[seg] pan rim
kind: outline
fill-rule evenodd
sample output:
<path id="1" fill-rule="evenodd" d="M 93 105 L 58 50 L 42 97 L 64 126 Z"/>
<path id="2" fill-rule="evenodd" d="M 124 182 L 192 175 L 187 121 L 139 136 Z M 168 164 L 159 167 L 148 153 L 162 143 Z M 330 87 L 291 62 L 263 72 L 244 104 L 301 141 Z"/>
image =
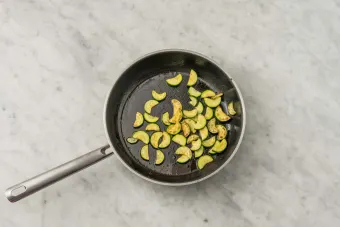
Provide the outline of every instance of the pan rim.
<path id="1" fill-rule="evenodd" d="M 127 70 L 133 65 L 143 59 L 153 55 L 168 52 L 182 52 L 199 56 L 211 62 L 222 71 L 226 74 L 235 88 L 239 97 L 242 108 L 243 119 L 242 123 L 241 132 L 239 139 L 232 153 L 228 159 L 217 169 L 206 176 L 195 180 L 184 182 L 166 182 L 153 179 L 147 177 L 133 169 L 123 160 L 117 152 L 114 152 L 116 157 L 122 162 L 125 167 L 138 176 L 150 182 L 161 185 L 170 186 L 183 186 L 197 183 L 205 180 L 211 177 L 216 174 L 224 168 L 233 158 L 239 149 L 244 137 L 246 122 L 246 113 L 243 96 L 239 88 L 233 78 L 212 59 L 200 53 L 191 50 L 171 48 L 172 49 L 163 49 L 154 51 L 143 55 L 135 60 L 131 63 L 122 71 L 117 79 L 113 84 L 111 88 L 108 92 L 105 101 L 104 105 L 103 118 L 103 122 L 105 130 L 105 134 L 108 141 L 112 149 L 116 149 L 112 142 L 109 135 L 106 120 L 106 115 L 108 106 L 107 105 L 115 84 L 124 73 Z"/>

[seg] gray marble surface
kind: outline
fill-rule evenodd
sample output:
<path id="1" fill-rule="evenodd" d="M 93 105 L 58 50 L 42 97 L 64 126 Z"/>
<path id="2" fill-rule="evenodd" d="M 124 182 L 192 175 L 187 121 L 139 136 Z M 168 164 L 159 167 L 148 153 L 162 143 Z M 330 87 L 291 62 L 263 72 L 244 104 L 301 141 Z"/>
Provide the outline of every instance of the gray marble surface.
<path id="1" fill-rule="evenodd" d="M 340 7 L 339 0 L 311 0 L 307 1 L 289 0 L 259 1 L 237 0 L 196 1 L 140 0 L 76 0 L 72 1 L 54 0 L 0 0 L 0 7 L 0 188 L 2 192 L 9 186 L 64 162 L 106 143 L 102 121 L 102 108 L 106 93 L 124 68 L 135 59 L 146 53 L 163 48 L 184 48 L 200 52 L 212 58 L 233 76 L 244 94 L 248 121 L 244 140 L 239 152 L 227 167 L 214 177 L 196 185 L 177 188 L 154 185 L 133 175 L 114 156 L 16 204 L 11 204 L 0 196 L 0 227 L 28 226 L 32 227 L 89 226 L 181 226 L 185 227 L 216 226 L 273 226 L 277 227 L 308 226 L 340 226 Z"/>

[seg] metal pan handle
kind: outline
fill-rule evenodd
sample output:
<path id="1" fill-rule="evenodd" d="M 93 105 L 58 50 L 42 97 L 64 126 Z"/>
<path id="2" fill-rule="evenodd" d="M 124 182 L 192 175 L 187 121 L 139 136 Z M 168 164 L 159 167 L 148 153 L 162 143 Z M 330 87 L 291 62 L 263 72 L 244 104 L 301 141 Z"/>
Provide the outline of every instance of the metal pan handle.
<path id="1" fill-rule="evenodd" d="M 25 181 L 15 185 L 9 188 L 5 191 L 5 195 L 10 202 L 15 202 L 20 200 L 48 186 L 73 174 L 98 162 L 108 157 L 114 153 L 108 149 L 110 145 L 106 145 L 79 157 L 59 166 Z"/>

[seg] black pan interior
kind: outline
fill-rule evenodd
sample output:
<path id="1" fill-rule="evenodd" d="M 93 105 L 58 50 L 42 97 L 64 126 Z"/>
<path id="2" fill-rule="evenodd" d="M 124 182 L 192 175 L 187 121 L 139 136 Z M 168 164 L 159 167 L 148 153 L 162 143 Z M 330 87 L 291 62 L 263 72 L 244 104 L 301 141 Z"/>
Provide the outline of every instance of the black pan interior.
<path id="1" fill-rule="evenodd" d="M 114 86 L 108 98 L 106 116 L 106 121 L 108 133 L 118 156 L 134 171 L 146 177 L 156 181 L 168 183 L 183 183 L 198 180 L 212 173 L 230 158 L 240 137 L 243 120 L 242 108 L 240 98 L 233 84 L 233 82 L 222 70 L 209 60 L 203 57 L 192 53 L 181 51 L 165 51 L 150 55 L 138 61 L 131 66 L 123 73 Z M 146 122 L 138 129 L 133 128 L 133 124 L 136 112 L 144 113 L 144 103 L 152 98 L 151 92 L 154 88 L 157 92 L 167 92 L 167 96 L 165 100 L 152 109 L 152 115 L 160 118 L 157 123 L 161 128 L 161 130 L 165 130 L 166 126 L 161 122 L 161 117 L 164 112 L 169 112 L 172 116 L 172 110 L 171 99 L 175 98 L 181 101 L 183 108 L 189 110 L 193 108 L 189 103 L 188 89 L 186 85 L 190 69 L 194 69 L 198 73 L 199 81 L 194 87 L 200 91 L 210 89 L 216 92 L 224 92 L 222 107 L 226 111 L 227 102 L 234 101 L 237 105 L 238 114 L 232 118 L 229 122 L 223 124 L 228 128 L 228 146 L 226 152 L 214 156 L 214 162 L 208 165 L 202 170 L 198 170 L 196 164 L 197 160 L 193 159 L 186 164 L 180 164 L 176 163 L 177 156 L 174 153 L 178 145 L 172 142 L 168 148 L 162 150 L 165 155 L 165 160 L 163 164 L 158 166 L 154 165 L 155 155 L 156 150 L 149 144 L 149 149 L 150 161 L 143 160 L 140 156 L 140 150 L 143 145 L 141 141 L 136 144 L 130 144 L 126 142 L 126 138 L 130 137 L 134 131 L 141 130 L 145 130 Z M 170 87 L 165 80 L 178 74 L 180 72 L 183 76 L 183 80 L 179 87 Z M 209 149 L 205 149 L 206 154 Z M 152 132 L 147 133 L 151 136 Z"/>

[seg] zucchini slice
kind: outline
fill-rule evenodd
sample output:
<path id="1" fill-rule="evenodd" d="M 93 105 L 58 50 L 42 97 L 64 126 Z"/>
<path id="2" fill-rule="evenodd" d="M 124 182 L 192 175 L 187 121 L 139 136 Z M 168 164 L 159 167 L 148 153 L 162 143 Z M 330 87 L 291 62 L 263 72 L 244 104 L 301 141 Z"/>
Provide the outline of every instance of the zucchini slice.
<path id="1" fill-rule="evenodd" d="M 189 97 L 191 101 L 188 103 L 192 105 L 192 106 L 196 106 L 197 102 L 198 102 L 197 98 L 193 97 L 194 96 L 189 96 Z"/>
<path id="2" fill-rule="evenodd" d="M 218 106 L 215 110 L 215 116 L 218 120 L 222 122 L 226 122 L 226 121 L 230 120 L 230 117 L 225 113 L 221 107 L 222 106 Z"/>
<path id="3" fill-rule="evenodd" d="M 216 142 L 213 147 L 212 150 L 218 153 L 222 153 L 226 148 L 227 147 L 227 143 L 226 139 L 224 139 L 220 141 L 216 141 Z"/>
<path id="4" fill-rule="evenodd" d="M 167 85 L 173 86 L 177 86 L 181 83 L 182 79 L 182 75 L 180 74 L 178 74 L 178 75 L 172 78 L 167 79 L 166 82 L 169 84 Z"/>
<path id="5" fill-rule="evenodd" d="M 147 125 L 145 129 L 147 131 L 160 131 L 160 127 L 156 124 L 155 123 L 151 123 Z"/>
<path id="6" fill-rule="evenodd" d="M 192 69 L 191 69 L 188 82 L 187 85 L 188 86 L 192 86 L 196 84 L 198 78 L 197 77 L 197 73 Z"/>
<path id="7" fill-rule="evenodd" d="M 141 148 L 140 153 L 140 154 L 143 159 L 148 161 L 149 159 L 148 145 L 145 145 Z"/>
<path id="8" fill-rule="evenodd" d="M 181 124 L 184 137 L 188 137 L 190 134 L 190 130 L 191 132 L 190 127 L 187 123 L 183 122 Z"/>
<path id="9" fill-rule="evenodd" d="M 215 136 L 212 136 L 212 137 L 208 139 L 203 141 L 202 144 L 204 147 L 212 147 L 215 143 L 216 139 Z"/>
<path id="10" fill-rule="evenodd" d="M 151 139 L 150 141 L 151 145 L 155 148 L 158 148 L 159 146 L 159 142 L 160 138 L 164 135 L 163 134 L 162 132 L 156 132 L 151 135 Z"/>
<path id="11" fill-rule="evenodd" d="M 162 141 L 159 145 L 158 147 L 161 148 L 165 148 L 169 146 L 171 142 L 171 138 L 169 134 L 168 133 L 164 131 L 163 134 Z"/>
<path id="12" fill-rule="evenodd" d="M 206 90 L 202 92 L 201 97 L 201 98 L 205 98 L 214 97 L 215 95 L 215 93 L 211 90 Z"/>
<path id="13" fill-rule="evenodd" d="M 207 125 L 209 132 L 214 133 L 218 133 L 218 129 L 216 127 L 216 118 L 214 118 L 210 120 Z"/>
<path id="14" fill-rule="evenodd" d="M 155 116 L 151 116 L 150 114 L 146 113 L 144 113 L 144 118 L 147 122 L 152 123 L 157 122 L 159 118 Z"/>
<path id="15" fill-rule="evenodd" d="M 219 97 L 215 99 L 208 98 L 204 98 L 204 101 L 207 106 L 213 108 L 218 107 L 216 106 L 220 105 L 221 101 L 221 97 Z"/>
<path id="16" fill-rule="evenodd" d="M 195 129 L 201 129 L 205 127 L 206 125 L 206 121 L 205 117 L 201 114 L 199 114 L 196 122 L 194 126 Z"/>
<path id="17" fill-rule="evenodd" d="M 183 113 L 184 117 L 187 118 L 192 118 L 196 116 L 197 114 L 197 109 L 192 109 L 194 110 L 184 110 Z"/>
<path id="18" fill-rule="evenodd" d="M 195 134 L 193 134 L 189 136 L 187 140 L 187 144 L 190 144 L 191 142 L 199 139 L 199 136 Z"/>
<path id="19" fill-rule="evenodd" d="M 208 137 L 209 133 L 209 132 L 207 127 L 203 127 L 205 128 L 200 129 L 199 132 L 202 140 L 204 140 Z"/>
<path id="20" fill-rule="evenodd" d="M 207 164 L 212 162 L 213 160 L 214 159 L 210 156 L 208 155 L 205 155 L 201 156 L 198 160 L 197 165 L 199 169 L 203 169 Z"/>
<path id="21" fill-rule="evenodd" d="M 134 124 L 132 125 L 136 128 L 139 127 L 143 124 L 144 120 L 143 115 L 139 112 L 136 113 L 136 118 Z"/>
<path id="22" fill-rule="evenodd" d="M 213 111 L 210 107 L 206 107 L 206 109 L 205 116 L 206 120 L 210 120 L 213 116 Z"/>
<path id="23" fill-rule="evenodd" d="M 223 95 L 223 93 L 218 93 L 218 94 L 212 97 L 212 99 L 216 99 L 216 98 L 224 96 Z"/>
<path id="24" fill-rule="evenodd" d="M 173 117 L 168 121 L 171 123 L 175 123 L 179 122 L 182 118 L 182 104 L 177 99 L 173 99 L 171 100 L 173 107 Z"/>
<path id="25" fill-rule="evenodd" d="M 171 124 L 169 121 L 169 117 L 170 119 L 169 114 L 170 113 L 166 112 L 162 115 L 162 121 L 166 126 L 167 124 L 167 126 Z"/>
<path id="26" fill-rule="evenodd" d="M 217 140 L 222 140 L 226 138 L 227 134 L 227 129 L 222 125 L 217 125 L 216 127 L 218 131 Z"/>
<path id="27" fill-rule="evenodd" d="M 141 141 L 146 144 L 150 143 L 149 142 L 149 136 L 146 132 L 142 131 L 137 131 L 133 133 L 132 137 Z"/>
<path id="28" fill-rule="evenodd" d="M 138 139 L 130 137 L 126 139 L 128 143 L 133 144 L 137 143 L 138 141 Z"/>
<path id="29" fill-rule="evenodd" d="M 178 148 L 175 152 L 175 154 L 180 155 L 182 156 L 176 160 L 178 161 L 176 162 L 181 163 L 185 163 L 191 159 L 192 157 L 192 152 L 189 148 L 185 146 L 182 146 Z"/>
<path id="30" fill-rule="evenodd" d="M 181 125 L 178 121 L 177 123 L 169 126 L 168 127 L 166 130 L 169 134 L 174 135 L 178 134 L 181 130 Z"/>
<path id="31" fill-rule="evenodd" d="M 201 92 L 197 91 L 195 88 L 191 87 L 189 87 L 188 92 L 190 96 L 193 96 L 197 98 L 198 97 L 201 95 Z"/>
<path id="32" fill-rule="evenodd" d="M 187 157 L 189 156 L 183 155 L 177 159 L 177 162 L 183 164 L 189 161 L 191 158 Z"/>
<path id="33" fill-rule="evenodd" d="M 192 141 L 192 145 L 190 149 L 193 151 L 195 151 L 199 149 L 200 149 L 202 141 L 200 140 L 202 139 L 198 139 L 194 141 Z"/>
<path id="34" fill-rule="evenodd" d="M 212 150 L 214 149 L 210 149 L 208 152 L 208 153 L 213 155 L 217 153 L 214 151 Z"/>
<path id="35" fill-rule="evenodd" d="M 153 107 L 159 104 L 159 102 L 155 100 L 148 100 L 144 105 L 144 109 L 146 113 L 151 114 L 151 111 Z"/>
<path id="36" fill-rule="evenodd" d="M 158 93 L 154 90 L 152 90 L 152 96 L 155 100 L 160 101 L 164 100 L 166 97 L 166 92 L 160 93 Z"/>
<path id="37" fill-rule="evenodd" d="M 199 102 L 196 108 L 198 113 L 200 114 L 203 113 L 204 108 L 202 103 L 200 102 Z"/>
<path id="38" fill-rule="evenodd" d="M 231 101 L 228 105 L 228 113 L 231 115 L 236 115 L 236 112 L 234 108 L 234 103 L 232 102 Z"/>
<path id="39" fill-rule="evenodd" d="M 156 157 L 155 164 L 158 165 L 162 164 L 165 158 L 165 157 L 162 151 L 158 150 L 156 150 Z"/>
<path id="40" fill-rule="evenodd" d="M 196 133 L 196 130 L 194 126 L 195 126 L 195 121 L 194 121 L 191 119 L 185 119 L 183 122 L 188 124 L 192 133 Z"/>
<path id="41" fill-rule="evenodd" d="M 186 138 L 182 135 L 178 134 L 176 135 L 172 138 L 172 142 L 173 141 L 178 144 L 182 146 L 185 146 L 186 144 Z"/>
<path id="42" fill-rule="evenodd" d="M 194 157 L 197 158 L 198 158 L 203 155 L 204 151 L 204 147 L 202 145 L 199 149 L 194 152 Z"/>

